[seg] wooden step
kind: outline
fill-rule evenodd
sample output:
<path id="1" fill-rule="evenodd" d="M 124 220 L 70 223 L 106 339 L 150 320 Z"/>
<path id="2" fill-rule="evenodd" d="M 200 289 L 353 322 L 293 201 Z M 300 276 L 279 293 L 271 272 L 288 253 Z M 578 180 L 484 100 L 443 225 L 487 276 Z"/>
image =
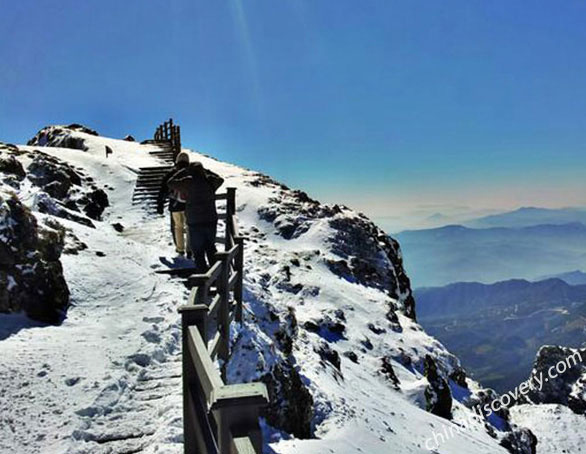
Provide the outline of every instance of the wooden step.
<path id="1" fill-rule="evenodd" d="M 144 167 L 140 168 L 139 171 L 141 173 L 147 173 L 158 172 L 169 171 L 174 167 L 170 165 L 168 166 L 162 166 Z"/>

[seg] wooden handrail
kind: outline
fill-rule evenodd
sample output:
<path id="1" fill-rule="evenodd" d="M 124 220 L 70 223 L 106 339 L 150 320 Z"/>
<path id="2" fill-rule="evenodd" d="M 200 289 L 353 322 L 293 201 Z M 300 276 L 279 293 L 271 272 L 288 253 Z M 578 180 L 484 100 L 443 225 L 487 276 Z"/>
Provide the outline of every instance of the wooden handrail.
<path id="1" fill-rule="evenodd" d="M 173 123 L 173 119 L 171 117 L 169 120 L 164 122 L 156 128 L 155 132 L 153 137 L 155 141 L 164 142 L 170 142 L 174 160 L 181 151 L 181 139 L 180 126 Z"/>
<path id="2" fill-rule="evenodd" d="M 243 265 L 244 238 L 238 235 L 238 224 L 236 219 L 235 188 L 227 188 L 226 193 L 216 195 L 216 200 L 226 200 L 226 212 L 217 217 L 225 221 L 225 237 L 221 238 L 226 250 L 216 253 L 216 261 L 206 273 L 193 275 L 188 278 L 188 285 L 192 287 L 187 306 L 182 306 L 179 310 L 182 318 L 183 354 L 184 453 L 221 454 L 260 454 L 262 450 L 262 437 L 258 422 L 259 409 L 268 403 L 267 387 L 262 383 L 226 385 L 226 366 L 230 357 L 230 326 L 232 322 L 242 322 Z M 208 325 L 214 330 L 208 343 Z M 216 368 L 213 362 L 218 357 L 221 370 Z M 214 285 L 215 296 L 209 299 Z M 214 318 L 216 323 L 209 323 Z"/>

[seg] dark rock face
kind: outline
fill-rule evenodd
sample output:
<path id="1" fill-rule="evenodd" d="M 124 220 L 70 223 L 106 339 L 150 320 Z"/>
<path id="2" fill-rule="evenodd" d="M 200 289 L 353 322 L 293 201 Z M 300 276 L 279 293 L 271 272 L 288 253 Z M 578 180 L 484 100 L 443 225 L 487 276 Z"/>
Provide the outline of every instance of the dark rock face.
<path id="1" fill-rule="evenodd" d="M 395 389 L 399 390 L 400 382 L 396 375 L 391 363 L 391 357 L 386 356 L 381 359 L 381 373 L 384 375 L 386 379 L 390 381 Z"/>
<path id="2" fill-rule="evenodd" d="M 24 312 L 33 319 L 49 323 L 59 323 L 69 305 L 69 290 L 63 275 L 62 265 L 59 260 L 63 248 L 64 231 L 50 228 L 39 228 L 36 219 L 28 209 L 15 197 L 4 199 L 0 197 L 0 312 Z"/>
<path id="3" fill-rule="evenodd" d="M 53 199 L 47 194 L 42 192 L 37 195 L 35 206 L 38 211 L 45 214 L 49 214 L 60 218 L 67 219 L 92 228 L 96 228 L 95 227 L 91 220 L 79 215 L 65 209 L 64 206 L 57 201 Z"/>
<path id="4" fill-rule="evenodd" d="M 126 135 L 123 140 L 131 142 L 135 142 L 135 138 L 131 135 Z"/>
<path id="5" fill-rule="evenodd" d="M 101 189 L 96 189 L 92 191 L 85 194 L 79 201 L 84 206 L 83 210 L 88 217 L 95 220 L 101 220 L 102 213 L 104 212 L 105 208 L 109 206 L 109 200 L 107 194 Z"/>
<path id="6" fill-rule="evenodd" d="M 339 371 L 340 371 L 341 363 L 340 357 L 337 351 L 331 348 L 330 344 L 324 341 L 322 341 L 315 349 L 316 353 L 318 353 L 321 359 L 323 364 L 329 363 Z"/>
<path id="7" fill-rule="evenodd" d="M 434 360 L 430 355 L 426 355 L 424 362 L 424 374 L 430 384 L 425 388 L 426 410 L 438 416 L 448 419 L 452 419 L 452 395 L 447 380 L 439 374 L 438 368 Z"/>
<path id="8" fill-rule="evenodd" d="M 544 378 L 541 392 L 536 388 L 529 391 L 526 397 L 529 402 L 538 403 L 557 403 L 567 406 L 574 412 L 578 414 L 586 414 L 586 349 L 575 349 L 556 346 L 543 346 L 538 352 L 531 375 L 534 380 L 537 375 Z M 558 377 L 552 378 L 549 374 L 550 369 Z"/>
<path id="9" fill-rule="evenodd" d="M 522 428 L 507 433 L 501 440 L 500 444 L 512 454 L 537 454 L 537 439 L 533 433 L 528 429 Z"/>
<path id="10" fill-rule="evenodd" d="M 275 336 L 280 346 L 282 351 L 285 355 L 289 355 L 292 353 L 293 345 L 294 340 L 298 333 L 298 324 L 295 313 L 295 309 L 292 307 L 288 307 L 288 313 L 284 318 L 284 322 L 280 328 L 280 329 L 276 331 Z"/>
<path id="11" fill-rule="evenodd" d="M 44 154 L 39 153 L 34 156 L 32 163 L 28 166 L 29 177 L 34 184 L 40 187 L 51 196 L 59 200 L 63 200 L 67 197 L 72 186 L 81 186 L 81 176 L 70 166 L 54 158 Z"/>
<path id="12" fill-rule="evenodd" d="M 85 126 L 80 124 L 74 123 L 66 126 L 66 128 L 75 131 L 81 132 L 92 135 L 97 136 L 99 135 L 96 131 Z"/>
<path id="13" fill-rule="evenodd" d="M 97 136 L 97 132 L 84 126 L 77 124 L 73 124 L 66 126 L 48 126 L 39 131 L 32 139 L 27 142 L 27 145 L 34 146 L 41 146 L 58 147 L 74 149 L 85 151 L 88 149 L 83 139 L 79 137 L 75 137 L 70 134 L 71 131 L 75 131 Z"/>
<path id="14" fill-rule="evenodd" d="M 456 367 L 451 373 L 449 376 L 450 379 L 458 385 L 464 388 L 468 388 L 466 373 L 463 368 L 459 367 Z"/>
<path id="15" fill-rule="evenodd" d="M 270 403 L 264 410 L 263 415 L 272 426 L 277 427 L 302 439 L 310 438 L 312 434 L 313 398 L 304 384 L 298 372 L 290 364 L 284 363 L 274 367 L 271 372 L 263 376 L 260 380 L 267 385 Z"/>
<path id="16" fill-rule="evenodd" d="M 24 178 L 26 173 L 22 165 L 15 157 L 10 155 L 5 156 L 0 154 L 0 172 L 13 175 L 21 182 Z"/>

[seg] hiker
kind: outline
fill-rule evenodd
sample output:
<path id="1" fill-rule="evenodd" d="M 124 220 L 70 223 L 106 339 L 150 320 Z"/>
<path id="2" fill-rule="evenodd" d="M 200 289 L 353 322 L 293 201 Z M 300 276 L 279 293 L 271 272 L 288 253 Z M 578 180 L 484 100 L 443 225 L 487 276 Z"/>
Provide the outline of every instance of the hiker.
<path id="1" fill-rule="evenodd" d="M 205 273 L 214 262 L 216 251 L 215 243 L 218 217 L 216 209 L 215 193 L 224 181 L 220 176 L 204 168 L 200 162 L 192 162 L 186 169 L 182 169 L 169 179 L 168 186 L 171 190 L 176 190 L 186 195 L 186 206 L 185 210 L 188 227 L 191 249 L 198 273 Z"/>
<path id="2" fill-rule="evenodd" d="M 169 204 L 171 231 L 177 254 L 183 256 L 186 252 L 188 258 L 191 258 L 191 252 L 189 246 L 189 237 L 186 226 L 185 207 L 185 198 L 179 191 L 169 190 L 167 183 L 177 172 L 187 168 L 189 165 L 189 156 L 187 152 L 180 152 L 176 159 L 174 168 L 163 177 L 158 197 L 158 201 L 157 212 L 162 215 L 164 211 L 164 204 L 167 197 L 169 198 Z"/>

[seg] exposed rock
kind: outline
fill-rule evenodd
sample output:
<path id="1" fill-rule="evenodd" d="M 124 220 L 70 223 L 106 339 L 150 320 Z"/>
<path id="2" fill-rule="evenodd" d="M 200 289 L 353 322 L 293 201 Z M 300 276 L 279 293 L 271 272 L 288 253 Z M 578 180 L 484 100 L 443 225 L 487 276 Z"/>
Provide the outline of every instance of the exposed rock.
<path id="1" fill-rule="evenodd" d="M 531 389 L 526 395 L 526 400 L 533 403 L 558 403 L 568 407 L 577 414 L 586 414 L 586 349 L 575 349 L 558 346 L 542 346 L 537 354 L 531 376 L 535 383 L 535 378 L 540 376 L 544 379 L 542 389 Z M 549 370 L 552 370 L 556 377 L 550 377 Z"/>
<path id="2" fill-rule="evenodd" d="M 83 206 L 83 210 L 88 217 L 95 220 L 100 220 L 105 208 L 109 206 L 109 200 L 107 194 L 101 189 L 95 189 L 81 197 L 79 201 Z"/>
<path id="3" fill-rule="evenodd" d="M 506 433 L 499 443 L 506 449 L 513 454 L 537 454 L 537 439 L 533 433 L 528 428 L 522 428 Z"/>
<path id="4" fill-rule="evenodd" d="M 53 199 L 47 194 L 43 192 L 40 192 L 36 194 L 34 206 L 39 212 L 70 220 L 92 228 L 96 228 L 95 227 L 91 220 L 67 210 L 64 206 L 57 201 Z"/>
<path id="5" fill-rule="evenodd" d="M 29 317 L 43 322 L 56 323 L 60 321 L 69 305 L 69 290 L 63 276 L 63 270 L 59 258 L 63 248 L 64 232 L 47 227 L 39 229 L 36 218 L 15 196 L 7 199 L 0 198 L 0 312 L 17 312 L 24 311 Z"/>
<path id="6" fill-rule="evenodd" d="M 135 142 L 135 138 L 131 135 L 126 135 L 123 140 L 131 142 Z"/>
<path id="7" fill-rule="evenodd" d="M 426 410 L 435 415 L 448 419 L 452 419 L 452 395 L 447 380 L 440 375 L 439 371 L 434 359 L 430 355 L 426 355 L 424 362 L 424 375 L 430 384 L 425 388 Z"/>
<path id="8" fill-rule="evenodd" d="M 411 293 L 410 282 L 403 268 L 402 257 L 398 243 L 387 235 L 373 223 L 364 217 L 355 217 L 342 216 L 329 220 L 330 226 L 336 231 L 335 235 L 331 240 L 333 252 L 344 259 L 334 263 L 327 263 L 332 271 L 352 282 L 357 282 L 367 286 L 383 289 L 388 291 L 390 295 L 402 303 L 402 309 L 405 315 L 415 320 L 415 302 Z"/>
<path id="9" fill-rule="evenodd" d="M 315 352 L 318 353 L 323 362 L 327 362 L 334 366 L 339 372 L 340 370 L 341 362 L 340 357 L 337 351 L 331 348 L 329 343 L 322 341 L 314 349 Z"/>
<path id="10" fill-rule="evenodd" d="M 304 329 L 316 333 L 329 340 L 334 341 L 344 338 L 344 334 L 346 329 L 345 325 L 339 320 L 333 318 L 328 314 L 324 314 L 321 318 L 307 321 L 303 324 Z"/>
<path id="11" fill-rule="evenodd" d="M 267 386 L 270 402 L 268 406 L 261 412 L 266 419 L 269 424 L 302 439 L 310 438 L 312 434 L 313 398 L 304 384 L 297 370 L 287 363 L 283 363 L 274 367 L 270 373 L 264 375 L 261 379 Z"/>
<path id="12" fill-rule="evenodd" d="M 370 331 L 372 331 L 374 334 L 379 335 L 385 333 L 386 333 L 386 329 L 382 328 L 379 326 L 372 323 L 368 323 L 368 325 L 367 325 Z"/>
<path id="13" fill-rule="evenodd" d="M 22 165 L 14 156 L 10 155 L 6 155 L 2 154 L 4 155 L 0 155 L 0 172 L 7 174 L 13 175 L 17 180 L 21 181 L 25 178 L 26 173 Z"/>
<path id="14" fill-rule="evenodd" d="M 83 125 L 75 123 L 68 125 L 65 128 L 75 131 L 81 132 L 92 135 L 96 136 L 100 135 L 96 131 Z"/>
<path id="15" fill-rule="evenodd" d="M 353 362 L 357 364 L 358 364 L 358 357 L 356 353 L 352 351 L 346 351 L 342 354 Z"/>
<path id="16" fill-rule="evenodd" d="M 449 378 L 453 381 L 458 385 L 464 388 L 468 388 L 466 373 L 464 369 L 460 367 L 457 367 L 450 373 Z"/>
<path id="17" fill-rule="evenodd" d="M 27 142 L 27 145 L 32 146 L 41 146 L 58 147 L 74 149 L 85 151 L 88 149 L 83 138 L 74 136 L 71 133 L 72 131 L 81 132 L 92 135 L 98 135 L 96 131 L 78 124 L 72 124 L 67 126 L 48 126 L 40 130 L 32 139 Z"/>
<path id="18" fill-rule="evenodd" d="M 395 373 L 391 363 L 391 358 L 388 356 L 386 356 L 381 359 L 381 372 L 386 379 L 390 381 L 395 389 L 399 389 L 400 382 Z"/>
<path id="19" fill-rule="evenodd" d="M 286 356 L 292 354 L 293 342 L 298 332 L 298 323 L 295 314 L 295 309 L 290 306 L 287 314 L 284 318 L 284 323 L 281 327 L 275 334 L 275 336 L 281 347 L 281 349 Z"/>
<path id="20" fill-rule="evenodd" d="M 70 188 L 74 185 L 81 186 L 81 176 L 70 166 L 57 159 L 39 152 L 34 156 L 32 163 L 28 167 L 29 179 L 36 185 L 40 187 L 51 196 L 59 200 L 64 200 L 68 195 Z"/>

